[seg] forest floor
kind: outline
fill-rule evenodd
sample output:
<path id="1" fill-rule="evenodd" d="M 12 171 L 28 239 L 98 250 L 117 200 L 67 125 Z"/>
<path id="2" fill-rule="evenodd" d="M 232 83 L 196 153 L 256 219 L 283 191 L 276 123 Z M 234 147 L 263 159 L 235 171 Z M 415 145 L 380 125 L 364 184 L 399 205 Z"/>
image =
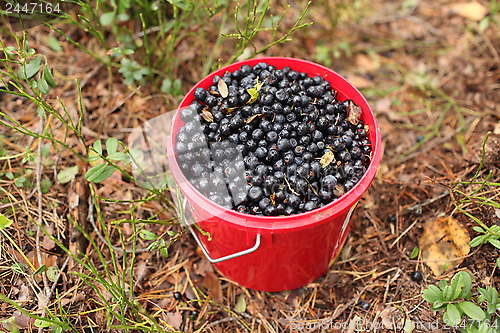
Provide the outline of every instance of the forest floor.
<path id="1" fill-rule="evenodd" d="M 500 287 L 499 250 L 489 243 L 469 248 L 467 242 L 480 234 L 472 227 L 500 225 L 500 92 L 500 7 L 497 1 L 479 1 L 460 6 L 454 1 L 353 1 L 352 8 L 341 1 L 331 8 L 320 1 L 311 5 L 303 21 L 315 23 L 294 32 L 287 43 L 274 46 L 257 56 L 288 56 L 314 61 L 329 67 L 344 76 L 364 94 L 375 113 L 382 133 L 383 157 L 374 181 L 353 212 L 350 234 L 340 256 L 323 277 L 301 288 L 285 292 L 270 293 L 246 289 L 225 278 L 206 260 L 191 236 L 177 223 L 174 211 L 162 200 L 145 200 L 152 194 L 117 172 L 101 183 L 88 182 L 83 175 L 95 163 L 83 157 L 95 141 L 113 137 L 126 143 L 130 130 L 155 117 L 175 109 L 183 94 L 205 74 L 201 52 L 213 48 L 217 59 L 229 60 L 233 52 L 227 44 L 217 42 L 209 31 L 206 39 L 196 38 L 197 26 L 175 45 L 176 64 L 168 75 L 181 80 L 180 89 L 160 89 L 160 83 L 125 84 L 120 67 L 103 65 L 99 58 L 107 55 L 95 36 L 70 23 L 58 22 L 52 27 L 41 25 L 26 30 L 26 41 L 50 64 L 57 84 L 43 99 L 76 123 L 80 120 L 81 139 L 51 113 L 42 117 L 32 99 L 9 93 L 0 93 L 2 127 L 0 135 L 0 264 L 0 331 L 14 331 L 13 324 L 25 332 L 41 330 L 87 332 L 195 331 L 218 332 L 367 332 L 446 332 L 459 330 L 443 324 L 442 312 L 432 311 L 422 296 L 423 289 L 464 270 L 472 274 L 474 287 Z M 450 261 L 446 267 L 431 264 L 443 259 L 422 239 L 434 234 L 443 235 L 433 243 L 446 242 L 458 259 Z M 293 5 L 281 23 L 290 28 L 303 7 Z M 168 241 L 167 257 L 150 244 L 159 241 L 154 234 Z M 269 33 L 262 31 L 253 40 L 258 49 L 269 42 Z M 3 47 L 16 45 L 13 33 L 2 32 Z M 21 133 L 17 124 L 21 124 L 33 134 Z M 4 62 L 0 74 L 7 85 Z M 175 291 L 182 293 L 183 300 L 174 299 Z M 2 229 L 5 219 L 14 223 Z M 77 42 L 68 43 L 63 34 Z"/>

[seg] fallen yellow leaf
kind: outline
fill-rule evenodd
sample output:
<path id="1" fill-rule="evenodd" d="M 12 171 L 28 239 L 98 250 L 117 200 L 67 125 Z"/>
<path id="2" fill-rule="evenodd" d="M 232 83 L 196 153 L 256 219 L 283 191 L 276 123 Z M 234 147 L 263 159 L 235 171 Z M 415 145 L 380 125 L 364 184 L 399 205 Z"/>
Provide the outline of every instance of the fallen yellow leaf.
<path id="1" fill-rule="evenodd" d="M 423 224 L 424 231 L 419 241 L 419 246 L 422 254 L 422 258 L 426 264 L 437 277 L 449 269 L 459 265 L 464 261 L 463 257 L 469 254 L 470 248 L 470 237 L 466 228 L 461 225 L 458 221 L 451 217 L 443 217 L 429 220 Z"/>
<path id="2" fill-rule="evenodd" d="M 473 2 L 465 3 L 461 3 L 455 4 L 450 7 L 452 13 L 459 15 L 470 20 L 479 21 L 485 17 L 488 13 L 488 9 L 478 2 Z"/>

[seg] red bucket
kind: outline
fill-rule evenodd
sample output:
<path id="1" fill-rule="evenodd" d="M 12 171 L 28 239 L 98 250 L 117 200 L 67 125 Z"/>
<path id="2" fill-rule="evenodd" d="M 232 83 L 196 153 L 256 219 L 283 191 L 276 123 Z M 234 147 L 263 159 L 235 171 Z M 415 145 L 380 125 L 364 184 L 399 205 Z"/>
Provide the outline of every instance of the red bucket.
<path id="1" fill-rule="evenodd" d="M 172 121 L 172 129 L 168 144 L 168 156 L 170 168 L 176 183 L 187 200 L 185 209 L 192 214 L 197 227 L 188 225 L 206 256 L 225 277 L 247 288 L 272 292 L 296 289 L 315 280 L 327 271 L 331 262 L 337 255 L 345 242 L 350 225 L 350 216 L 357 202 L 369 187 L 375 176 L 381 156 L 381 136 L 375 116 L 363 95 L 345 79 L 333 71 L 323 66 L 299 59 L 278 57 L 270 57 L 247 60 L 229 65 L 214 72 L 203 79 L 194 86 L 183 99 Z M 307 73 L 311 77 L 320 76 L 329 81 L 333 89 L 337 90 L 337 99 L 341 101 L 350 99 L 362 108 L 361 120 L 369 127 L 368 137 L 372 144 L 372 156 L 367 172 L 355 186 L 334 202 L 309 212 L 288 216 L 273 217 L 249 215 L 225 208 L 208 199 L 192 186 L 184 176 L 176 160 L 174 151 L 176 135 L 183 125 L 179 110 L 190 105 L 193 100 L 194 89 L 198 87 L 209 88 L 215 75 L 222 75 L 227 71 L 233 72 L 245 64 L 252 66 L 260 62 L 265 62 L 279 69 L 288 66 L 294 70 Z"/>

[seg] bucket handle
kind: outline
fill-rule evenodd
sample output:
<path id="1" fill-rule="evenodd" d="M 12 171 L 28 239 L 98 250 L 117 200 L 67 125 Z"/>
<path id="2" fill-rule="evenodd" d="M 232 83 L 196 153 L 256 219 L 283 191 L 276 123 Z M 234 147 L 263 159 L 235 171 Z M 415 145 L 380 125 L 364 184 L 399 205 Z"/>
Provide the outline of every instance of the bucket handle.
<path id="1" fill-rule="evenodd" d="M 184 221 L 191 233 L 200 248 L 207 259 L 212 263 L 217 263 L 236 258 L 244 255 L 249 254 L 255 251 L 260 247 L 261 241 L 261 234 L 256 234 L 256 238 L 255 243 L 251 248 L 245 250 L 221 257 L 217 258 L 213 258 L 209 255 L 208 251 L 202 243 L 196 232 L 193 228 L 191 223 L 188 222 L 184 214 Z M 183 208 L 185 214 L 186 210 L 187 201 L 184 197 Z"/>

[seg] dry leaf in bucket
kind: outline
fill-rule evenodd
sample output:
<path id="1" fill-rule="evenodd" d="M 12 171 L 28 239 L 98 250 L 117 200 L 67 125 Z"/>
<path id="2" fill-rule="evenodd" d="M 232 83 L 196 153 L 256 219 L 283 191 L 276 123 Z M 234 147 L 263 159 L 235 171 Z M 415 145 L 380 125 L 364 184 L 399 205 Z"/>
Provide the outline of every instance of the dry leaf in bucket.
<path id="1" fill-rule="evenodd" d="M 335 157 L 333 151 L 328 151 L 321 157 L 320 162 L 321 167 L 324 168 L 326 167 L 335 160 Z"/>
<path id="2" fill-rule="evenodd" d="M 362 111 L 361 107 L 360 107 L 352 102 L 353 101 L 350 101 L 347 110 L 347 122 L 348 120 L 351 124 L 356 125 L 359 123 L 359 119 Z"/>
<path id="3" fill-rule="evenodd" d="M 214 122 L 214 118 L 213 114 L 209 111 L 209 109 L 205 107 L 202 111 L 201 113 L 204 120 L 208 122 Z"/>
<path id="4" fill-rule="evenodd" d="M 226 82 L 222 79 L 219 79 L 218 83 L 218 87 L 217 85 L 220 95 L 224 98 L 226 98 L 228 95 L 229 94 L 228 89 Z"/>
<path id="5" fill-rule="evenodd" d="M 431 219 L 425 222 L 423 226 L 424 231 L 420 239 L 419 244 L 422 254 L 422 258 L 426 264 L 432 271 L 437 276 L 441 275 L 449 269 L 458 266 L 463 262 L 463 258 L 470 252 L 470 237 L 465 227 L 453 218 L 448 216 Z"/>

